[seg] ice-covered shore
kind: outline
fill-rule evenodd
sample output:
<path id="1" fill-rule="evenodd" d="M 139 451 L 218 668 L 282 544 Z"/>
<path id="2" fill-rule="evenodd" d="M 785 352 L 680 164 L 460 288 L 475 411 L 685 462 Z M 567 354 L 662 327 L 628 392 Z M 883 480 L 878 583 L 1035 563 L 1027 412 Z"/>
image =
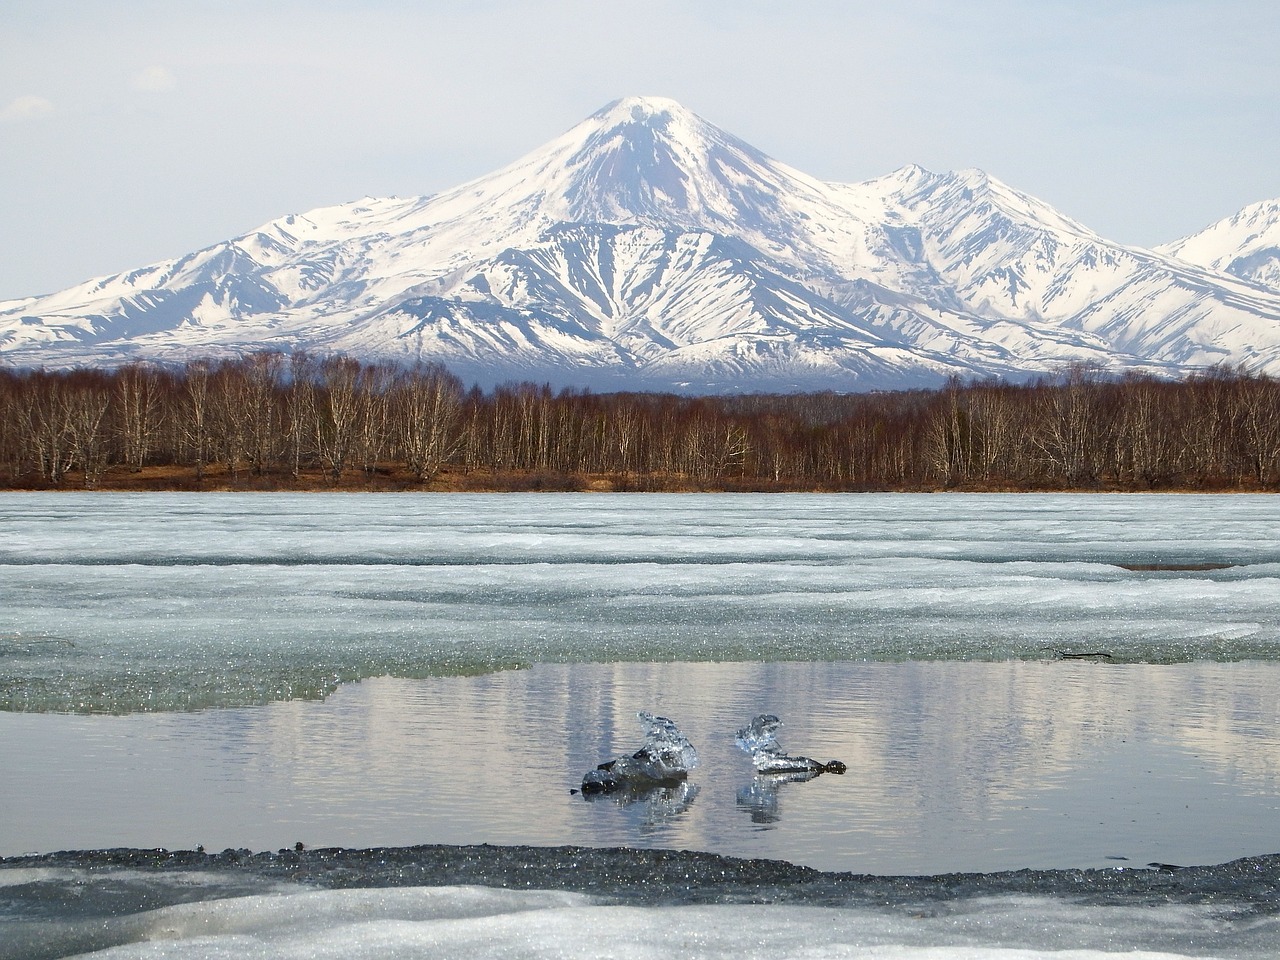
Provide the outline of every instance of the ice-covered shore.
<path id="1" fill-rule="evenodd" d="M 64 957 L 100 951 L 102 957 L 310 957 L 653 956 L 969 958 L 978 956 L 1083 958 L 1105 955 L 1271 957 L 1280 949 L 1280 855 L 1253 857 L 1215 866 L 958 874 L 924 877 L 884 877 L 822 872 L 778 861 L 734 859 L 706 853 L 621 848 L 443 846 L 285 851 L 272 853 L 135 850 L 68 852 L 0 860 L 0 959 Z"/>

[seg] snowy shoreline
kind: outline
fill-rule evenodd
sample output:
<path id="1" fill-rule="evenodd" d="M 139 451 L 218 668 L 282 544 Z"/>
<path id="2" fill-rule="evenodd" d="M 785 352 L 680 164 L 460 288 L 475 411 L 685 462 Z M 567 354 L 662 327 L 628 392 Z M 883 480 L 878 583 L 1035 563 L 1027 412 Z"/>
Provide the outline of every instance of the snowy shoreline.
<path id="1" fill-rule="evenodd" d="M 313 957 L 414 957 L 569 956 L 606 948 L 608 956 L 774 957 L 861 956 L 958 960 L 992 956 L 1102 958 L 1127 949 L 1145 957 L 1271 957 L 1278 942 L 1280 855 L 1252 857 L 1210 867 L 1043 871 L 903 877 L 826 873 L 773 860 L 748 860 L 684 851 L 619 848 L 464 846 L 439 845 L 358 849 L 205 852 L 126 849 L 68 852 L 0 860 L 0 960 L 46 960 L 91 954 L 102 958 Z"/>
<path id="2" fill-rule="evenodd" d="M 958 872 L 924 876 L 899 876 L 823 871 L 778 860 L 735 857 L 700 851 L 622 847 L 430 844 L 398 847 L 341 847 L 268 850 L 229 849 L 221 851 L 114 848 L 0 857 L 0 897 L 10 898 L 15 887 L 58 871 L 83 871 L 102 878 L 116 871 L 156 876 L 203 871 L 267 881 L 287 881 L 315 888 L 478 885 L 514 889 L 551 889 L 584 892 L 651 904 L 802 902 L 828 905 L 910 900 L 930 901 L 1001 894 L 1039 894 L 1105 900 L 1120 898 L 1135 902 L 1252 904 L 1267 911 L 1280 911 L 1280 853 L 1250 856 L 1215 865 L 1127 864 L 1112 868 L 1030 869 L 984 873 Z"/>

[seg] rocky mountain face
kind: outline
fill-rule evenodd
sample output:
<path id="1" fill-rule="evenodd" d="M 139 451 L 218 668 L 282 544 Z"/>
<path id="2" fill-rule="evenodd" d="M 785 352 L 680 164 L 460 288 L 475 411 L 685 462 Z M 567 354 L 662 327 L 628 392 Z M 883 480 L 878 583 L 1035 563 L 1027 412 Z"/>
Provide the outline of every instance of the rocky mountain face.
<path id="1" fill-rule="evenodd" d="M 15 365 L 108 365 L 140 358 L 167 362 L 269 349 L 349 354 L 367 360 L 435 360 L 484 385 L 515 379 L 606 389 L 654 389 L 699 392 L 880 389 L 935 384 L 950 376 L 1023 378 L 1083 362 L 1176 375 L 1226 361 L 1280 374 L 1280 202 L 1258 205 L 1195 236 L 1153 251 L 1119 245 L 977 170 L 935 174 L 913 165 L 864 183 L 826 183 L 780 163 L 668 100 L 630 97 L 609 105 L 560 137 L 500 171 L 430 197 L 363 200 L 284 217 L 208 249 L 39 297 L 0 303 L 0 361 Z"/>

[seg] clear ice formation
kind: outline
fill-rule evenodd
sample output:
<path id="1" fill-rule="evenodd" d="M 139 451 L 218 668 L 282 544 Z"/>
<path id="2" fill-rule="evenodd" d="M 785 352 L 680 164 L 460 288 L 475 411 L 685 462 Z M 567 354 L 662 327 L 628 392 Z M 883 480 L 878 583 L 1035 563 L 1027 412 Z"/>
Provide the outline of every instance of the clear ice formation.
<path id="1" fill-rule="evenodd" d="M 773 714 L 757 715 L 746 727 L 738 729 L 735 741 L 740 748 L 750 754 L 756 771 L 761 774 L 779 774 L 816 776 L 824 772 L 843 774 L 846 769 L 845 763 L 835 760 L 824 763 L 808 757 L 787 755 L 775 736 L 783 721 Z"/>
<path id="2" fill-rule="evenodd" d="M 672 720 L 642 711 L 636 715 L 646 730 L 645 742 L 633 754 L 605 762 L 584 776 L 581 789 L 584 794 L 609 793 L 624 787 L 640 787 L 656 785 L 682 780 L 699 763 L 696 750 Z"/>

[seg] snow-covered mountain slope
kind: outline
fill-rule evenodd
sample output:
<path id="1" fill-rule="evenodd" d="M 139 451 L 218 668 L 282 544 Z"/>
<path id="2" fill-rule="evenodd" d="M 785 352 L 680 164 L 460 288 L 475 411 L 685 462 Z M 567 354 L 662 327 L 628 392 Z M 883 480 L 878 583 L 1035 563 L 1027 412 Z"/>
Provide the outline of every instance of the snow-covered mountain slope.
<path id="1" fill-rule="evenodd" d="M 1050 324 L 1061 336 L 1090 338 L 1118 357 L 1139 357 L 1155 367 L 1183 370 L 1248 359 L 1251 367 L 1280 368 L 1280 298 L 1221 274 L 1156 252 L 1112 243 L 1035 199 L 1019 193 L 977 170 L 925 179 L 916 190 L 900 195 L 900 203 L 914 214 L 925 243 L 925 256 L 969 311 L 986 318 L 1002 317 L 1032 325 Z"/>
<path id="2" fill-rule="evenodd" d="M 1156 248 L 1161 253 L 1254 282 L 1280 292 L 1280 198 L 1250 204 L 1234 215 L 1213 224 L 1196 234 Z"/>
<path id="3" fill-rule="evenodd" d="M 977 171 L 937 174 L 912 166 L 864 183 L 828 184 L 781 164 L 668 100 L 630 97 L 610 105 L 553 141 L 502 170 L 431 197 L 364 200 L 285 217 L 205 250 L 46 296 L 0 304 L 0 357 L 17 365 L 111 364 L 132 358 L 178 360 L 264 348 L 339 351 L 364 358 L 439 360 L 483 384 L 516 378 L 607 388 L 714 390 L 870 389 L 936 383 L 948 375 L 1021 377 L 1079 361 L 1176 373 L 1225 360 L 1280 371 L 1280 292 L 1162 253 L 1115 245 L 1045 205 Z"/>

